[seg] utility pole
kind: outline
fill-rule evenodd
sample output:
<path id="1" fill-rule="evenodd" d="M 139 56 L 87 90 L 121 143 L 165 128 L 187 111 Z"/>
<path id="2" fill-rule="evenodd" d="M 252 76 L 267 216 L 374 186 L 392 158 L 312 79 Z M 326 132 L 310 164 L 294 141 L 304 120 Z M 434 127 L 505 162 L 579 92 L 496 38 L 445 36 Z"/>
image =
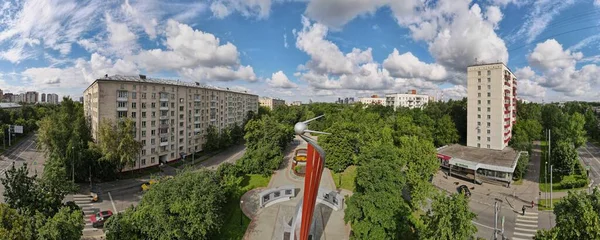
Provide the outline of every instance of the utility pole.
<path id="1" fill-rule="evenodd" d="M 550 165 L 550 207 L 553 208 L 552 197 L 552 167 L 554 166 Z"/>
<path id="2" fill-rule="evenodd" d="M 500 230 L 497 228 L 498 216 L 498 212 L 500 212 L 501 206 L 503 202 L 501 199 L 495 198 L 494 209 L 494 217 L 495 215 L 494 222 L 494 239 L 497 239 L 497 235 L 498 231 L 501 231 L 502 239 L 504 239 L 504 216 L 502 219 L 502 230 Z M 500 202 L 500 204 L 497 203 Z"/>
<path id="3" fill-rule="evenodd" d="M 9 125 L 8 131 L 9 139 L 9 148 L 11 145 L 11 137 L 12 133 L 11 135 L 11 129 L 12 125 Z"/>
<path id="4" fill-rule="evenodd" d="M 74 150 L 74 146 L 72 146 L 72 180 L 74 184 L 74 162 L 75 158 L 74 155 L 75 157 Z"/>

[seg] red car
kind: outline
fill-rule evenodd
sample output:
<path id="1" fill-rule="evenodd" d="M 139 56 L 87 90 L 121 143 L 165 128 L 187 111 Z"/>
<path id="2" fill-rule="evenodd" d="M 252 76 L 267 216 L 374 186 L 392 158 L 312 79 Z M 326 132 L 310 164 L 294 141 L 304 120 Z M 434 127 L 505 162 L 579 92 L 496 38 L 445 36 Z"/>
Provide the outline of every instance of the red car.
<path id="1" fill-rule="evenodd" d="M 99 212 L 94 215 L 90 216 L 90 218 L 93 227 L 102 227 L 107 219 L 111 217 L 113 215 L 112 211 L 108 210 L 106 211 Z"/>

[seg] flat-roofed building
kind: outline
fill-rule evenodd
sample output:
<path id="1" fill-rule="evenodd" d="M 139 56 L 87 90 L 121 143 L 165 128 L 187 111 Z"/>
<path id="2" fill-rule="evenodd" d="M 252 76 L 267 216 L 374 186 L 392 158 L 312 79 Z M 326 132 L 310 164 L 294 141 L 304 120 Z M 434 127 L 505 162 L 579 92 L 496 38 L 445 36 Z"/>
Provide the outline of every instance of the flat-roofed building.
<path id="1" fill-rule="evenodd" d="M 143 147 L 134 166 L 129 166 L 124 170 L 129 170 L 153 166 L 178 159 L 183 155 L 189 155 L 194 152 L 201 151 L 206 139 L 207 130 L 209 126 L 213 126 L 220 130 L 237 124 L 241 126 L 249 111 L 258 112 L 258 96 L 251 94 L 202 85 L 198 83 L 174 80 L 148 78 L 144 75 L 138 76 L 108 76 L 95 80 L 83 93 L 84 111 L 90 122 L 93 137 L 97 140 L 97 131 L 102 120 L 114 121 L 118 119 L 129 118 L 135 122 L 135 138 L 142 143 Z"/>
<path id="2" fill-rule="evenodd" d="M 379 95 L 372 95 L 371 97 L 367 97 L 359 98 L 359 102 L 366 105 L 381 105 L 386 106 L 386 98 L 380 97 L 377 96 Z"/>
<path id="3" fill-rule="evenodd" d="M 390 106 L 394 108 L 394 110 L 401 107 L 414 108 L 422 108 L 432 99 L 430 96 L 422 94 L 417 94 L 416 90 L 412 90 L 404 94 L 400 93 L 386 94 L 385 106 Z"/>
<path id="4" fill-rule="evenodd" d="M 260 97 L 259 100 L 260 106 L 263 106 L 268 108 L 272 110 L 279 106 L 285 105 L 285 101 L 284 100 L 267 97 Z"/>

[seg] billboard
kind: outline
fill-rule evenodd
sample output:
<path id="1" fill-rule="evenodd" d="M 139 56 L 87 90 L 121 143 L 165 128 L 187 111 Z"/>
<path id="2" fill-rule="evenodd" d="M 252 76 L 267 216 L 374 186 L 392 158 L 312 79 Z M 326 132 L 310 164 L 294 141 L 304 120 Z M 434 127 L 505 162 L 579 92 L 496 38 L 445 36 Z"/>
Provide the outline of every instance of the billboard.
<path id="1" fill-rule="evenodd" d="M 18 133 L 22 134 L 23 132 L 23 126 L 13 125 L 14 127 L 14 131 L 12 132 L 17 133 Z"/>

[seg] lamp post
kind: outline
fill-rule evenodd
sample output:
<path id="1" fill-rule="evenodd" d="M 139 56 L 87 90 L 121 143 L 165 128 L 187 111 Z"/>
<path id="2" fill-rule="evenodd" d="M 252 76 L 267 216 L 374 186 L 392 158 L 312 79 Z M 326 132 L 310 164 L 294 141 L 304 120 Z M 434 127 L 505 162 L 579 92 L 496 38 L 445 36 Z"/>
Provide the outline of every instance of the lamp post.
<path id="1" fill-rule="evenodd" d="M 75 161 L 74 152 L 74 146 L 72 146 L 72 180 L 74 184 L 74 159 Z"/>
<path id="2" fill-rule="evenodd" d="M 342 171 L 341 166 L 338 172 L 339 176 L 339 183 L 338 185 L 340 190 L 341 190 L 341 186 L 342 182 L 341 183 L 342 177 Z"/>

